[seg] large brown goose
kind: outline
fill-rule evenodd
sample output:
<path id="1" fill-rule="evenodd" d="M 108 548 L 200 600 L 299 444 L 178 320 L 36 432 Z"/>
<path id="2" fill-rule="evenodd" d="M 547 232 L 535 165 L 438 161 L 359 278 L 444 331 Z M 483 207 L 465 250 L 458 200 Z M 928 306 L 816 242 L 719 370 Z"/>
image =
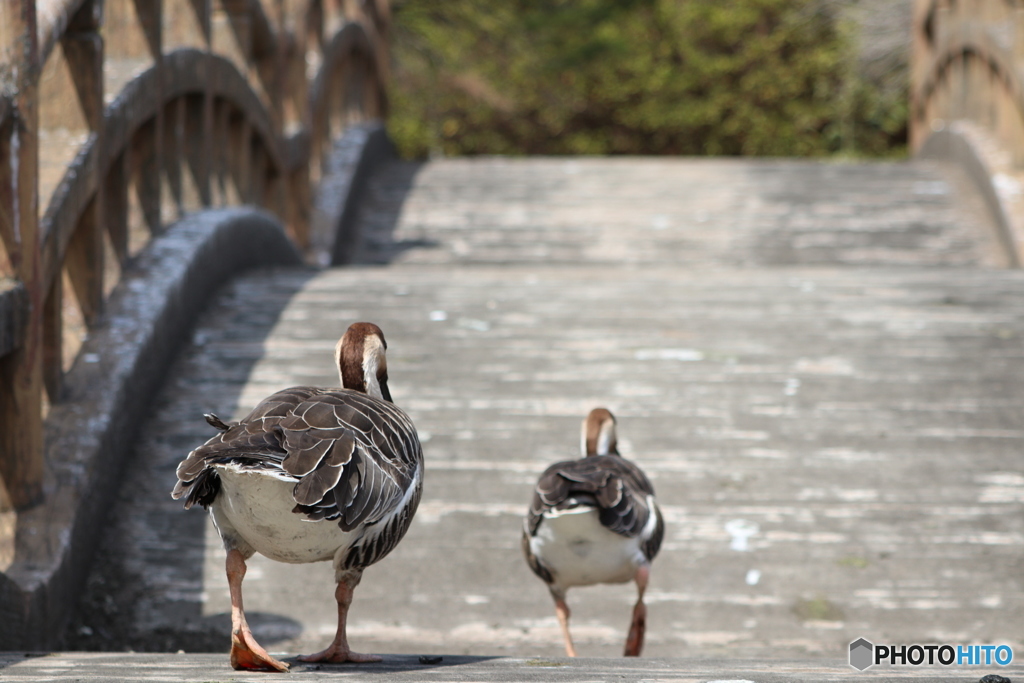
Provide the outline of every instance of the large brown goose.
<path id="1" fill-rule="evenodd" d="M 664 533 L 663 518 L 655 502 L 653 488 L 641 469 L 618 455 L 614 416 L 606 408 L 595 408 L 583 422 L 581 441 L 582 459 L 556 463 L 544 472 L 536 485 L 532 503 L 524 523 L 523 550 L 530 568 L 547 584 L 554 601 L 568 656 L 577 656 L 569 628 L 570 611 L 566 601 L 567 590 L 574 586 L 636 581 L 638 595 L 624 652 L 625 656 L 639 656 L 643 646 L 646 622 L 646 608 L 642 599 L 649 579 L 651 562 L 659 550 Z"/>
<path id="2" fill-rule="evenodd" d="M 344 389 L 330 389 L 302 386 L 282 390 L 265 399 L 240 422 L 225 424 L 212 414 L 205 417 L 222 432 L 192 452 L 177 468 L 178 482 L 171 495 L 176 499 L 184 497 L 186 509 L 197 503 L 209 509 L 228 553 L 226 565 L 232 608 L 231 665 L 237 669 L 287 670 L 289 665 L 272 657 L 255 641 L 244 616 L 241 587 L 247 559 L 257 552 L 280 562 L 299 563 L 333 560 L 337 581 L 338 629 L 328 649 L 298 659 L 313 662 L 380 662 L 379 656 L 351 652 L 346 637 L 346 616 L 364 568 L 383 558 L 395 547 L 409 527 L 422 493 L 423 455 L 414 425 L 405 413 L 392 404 L 387 384 L 386 345 L 382 331 L 370 322 L 351 325 L 337 345 L 336 358 Z"/>

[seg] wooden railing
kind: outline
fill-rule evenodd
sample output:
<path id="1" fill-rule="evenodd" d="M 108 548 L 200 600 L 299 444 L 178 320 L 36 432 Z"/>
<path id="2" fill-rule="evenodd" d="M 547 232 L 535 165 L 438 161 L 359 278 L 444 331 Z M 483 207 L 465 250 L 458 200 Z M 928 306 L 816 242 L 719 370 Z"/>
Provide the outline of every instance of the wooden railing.
<path id="1" fill-rule="evenodd" d="M 910 137 L 911 151 L 951 158 L 964 164 L 982 191 L 1000 227 L 1009 262 L 1018 266 L 1024 261 L 1024 0 L 915 0 L 912 55 Z"/>
<path id="2" fill-rule="evenodd" d="M 27 508 L 41 499 L 43 475 L 43 420 L 49 405 L 60 402 L 62 379 L 121 272 L 150 239 L 184 214 L 213 206 L 256 204 L 277 213 L 300 249 L 308 245 L 311 188 L 329 145 L 349 123 L 384 116 L 389 13 L 384 0 L 0 0 L 0 479 L 0 507 Z"/>

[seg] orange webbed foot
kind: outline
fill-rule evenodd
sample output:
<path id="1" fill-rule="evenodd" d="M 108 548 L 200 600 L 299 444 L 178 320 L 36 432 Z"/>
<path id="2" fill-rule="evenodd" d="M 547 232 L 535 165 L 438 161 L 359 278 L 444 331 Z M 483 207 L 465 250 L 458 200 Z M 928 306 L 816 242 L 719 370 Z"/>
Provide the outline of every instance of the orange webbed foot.
<path id="1" fill-rule="evenodd" d="M 232 632 L 232 646 L 230 656 L 230 662 L 232 667 L 237 670 L 273 671 L 282 672 L 288 672 L 290 665 L 280 661 L 268 654 L 264 648 L 257 643 L 248 629 L 241 629 Z"/>
<path id="2" fill-rule="evenodd" d="M 638 603 L 634 609 L 632 621 L 625 647 L 624 656 L 631 657 L 635 657 L 639 656 L 643 648 L 646 625 L 646 606 L 642 603 Z"/>
<path id="3" fill-rule="evenodd" d="M 332 646 L 320 652 L 309 655 L 303 655 L 298 657 L 299 661 L 309 662 L 344 663 L 348 662 L 355 663 L 373 663 L 383 661 L 383 657 L 378 655 L 360 653 L 354 652 L 348 649 L 332 645 Z"/>

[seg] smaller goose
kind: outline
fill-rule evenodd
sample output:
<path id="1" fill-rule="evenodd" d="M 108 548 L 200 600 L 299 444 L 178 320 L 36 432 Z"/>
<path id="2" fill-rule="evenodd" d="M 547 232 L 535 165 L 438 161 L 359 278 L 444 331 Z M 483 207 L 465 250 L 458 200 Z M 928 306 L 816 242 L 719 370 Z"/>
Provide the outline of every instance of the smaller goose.
<path id="1" fill-rule="evenodd" d="M 232 644 L 230 662 L 235 669 L 287 671 L 289 665 L 272 657 L 256 642 L 244 617 L 241 588 L 247 561 L 256 551 L 279 562 L 302 563 L 333 560 L 337 584 L 338 626 L 334 641 L 323 652 L 298 658 L 310 662 L 380 662 L 382 657 L 351 652 L 346 637 L 347 612 L 364 569 L 389 553 L 408 530 L 422 493 L 423 455 L 415 427 L 406 414 L 392 404 L 387 384 L 386 345 L 382 331 L 370 322 L 352 324 L 337 345 L 336 358 L 344 389 L 331 389 L 303 386 L 282 390 L 263 400 L 250 414 L 237 423 L 224 423 L 212 414 L 206 420 L 222 432 L 192 452 L 177 468 L 178 481 L 171 495 L 176 499 L 185 498 L 186 509 L 197 503 L 209 509 L 227 551 L 226 569 L 232 606 Z"/>
<path id="2" fill-rule="evenodd" d="M 524 523 L 522 546 L 529 567 L 549 586 L 569 657 L 577 656 L 569 629 L 570 612 L 565 595 L 570 587 L 635 581 L 639 593 L 625 647 L 625 656 L 639 656 L 643 646 L 646 618 L 643 596 L 649 579 L 651 562 L 659 550 L 664 533 L 663 518 L 655 502 L 653 488 L 641 469 L 618 455 L 614 416 L 606 408 L 594 408 L 583 422 L 581 437 L 582 459 L 555 463 L 542 474 L 535 488 L 532 502 Z"/>

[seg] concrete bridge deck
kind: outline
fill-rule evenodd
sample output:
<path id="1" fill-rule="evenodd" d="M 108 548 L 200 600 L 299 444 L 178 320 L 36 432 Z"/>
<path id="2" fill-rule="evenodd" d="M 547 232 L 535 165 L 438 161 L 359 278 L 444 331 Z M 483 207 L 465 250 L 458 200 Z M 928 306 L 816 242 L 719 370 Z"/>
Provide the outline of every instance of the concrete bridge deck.
<path id="1" fill-rule="evenodd" d="M 622 450 L 649 471 L 668 519 L 667 539 L 652 576 L 647 656 L 798 659 L 812 666 L 840 666 L 849 641 L 1010 643 L 1024 657 L 1024 599 L 1020 548 L 1024 540 L 1021 407 L 1024 403 L 1024 274 L 1002 269 L 996 237 L 949 169 L 923 163 L 834 164 L 800 161 L 589 159 L 479 159 L 391 164 L 371 181 L 357 266 L 320 271 L 280 270 L 243 276 L 216 296 L 161 394 L 128 471 L 68 644 L 83 649 L 224 652 L 228 644 L 227 591 L 218 539 L 201 511 L 184 512 L 168 495 L 179 459 L 211 434 L 202 412 L 237 418 L 267 393 L 295 383 L 337 384 L 330 351 L 347 324 L 375 320 L 387 334 L 392 393 L 421 430 L 428 464 L 424 501 L 409 535 L 393 554 L 367 572 L 356 596 L 349 628 L 354 648 L 373 652 L 554 658 L 563 653 L 550 598 L 519 556 L 519 529 L 532 482 L 547 464 L 576 454 L 579 420 L 592 406 L 607 405 L 619 418 Z M 286 567 L 256 558 L 246 579 L 246 604 L 256 633 L 275 653 L 320 649 L 334 631 L 333 583 L 328 565 Z M 609 657 L 620 653 L 634 590 L 626 586 L 573 590 L 574 630 L 582 656 Z"/>
<path id="2" fill-rule="evenodd" d="M 509 681 L 549 683 L 574 683 L 599 680 L 694 683 L 744 683 L 755 679 L 759 683 L 858 683 L 867 679 L 874 683 L 905 681 L 929 681 L 933 683 L 976 683 L 981 678 L 978 672 L 958 670 L 946 672 L 911 667 L 898 672 L 871 670 L 866 674 L 844 665 L 787 660 L 707 659 L 550 658 L 466 656 L 444 656 L 438 663 L 423 665 L 415 655 L 387 655 L 382 663 L 357 667 L 344 665 L 310 665 L 294 662 L 292 671 L 282 674 L 235 672 L 226 668 L 223 655 L 199 654 L 86 653 L 67 653 L 35 657 L 0 653 L 0 677 L 19 683 L 39 683 L 56 679 L 109 683 L 128 681 L 151 683 L 210 683 L 214 681 L 281 683 L 297 680 L 371 680 L 379 683 L 424 682 L 451 683 L 503 683 Z M 1019 675 L 1019 666 L 996 675 Z M 1004 683 L 990 680 L 983 683 Z"/>

